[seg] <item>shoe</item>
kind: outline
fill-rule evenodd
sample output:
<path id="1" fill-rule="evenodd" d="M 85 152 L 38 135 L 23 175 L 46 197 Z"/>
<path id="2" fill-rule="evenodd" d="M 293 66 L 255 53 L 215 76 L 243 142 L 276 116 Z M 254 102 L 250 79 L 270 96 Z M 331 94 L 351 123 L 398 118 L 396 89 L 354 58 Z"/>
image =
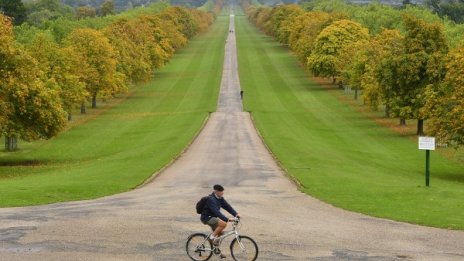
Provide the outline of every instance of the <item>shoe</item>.
<path id="1" fill-rule="evenodd" d="M 221 258 L 219 259 L 224 259 L 227 257 L 225 255 L 221 253 L 219 257 Z"/>
<path id="2" fill-rule="evenodd" d="M 220 240 L 219 238 L 215 238 L 212 240 L 212 244 L 215 246 L 219 246 Z"/>

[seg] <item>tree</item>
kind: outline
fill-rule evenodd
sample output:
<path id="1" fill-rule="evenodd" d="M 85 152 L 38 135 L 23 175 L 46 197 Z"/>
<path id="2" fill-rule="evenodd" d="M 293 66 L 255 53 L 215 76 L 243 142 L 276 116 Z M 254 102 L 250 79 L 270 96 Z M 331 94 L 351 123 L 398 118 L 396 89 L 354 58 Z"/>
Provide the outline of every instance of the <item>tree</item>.
<path id="1" fill-rule="evenodd" d="M 0 133 L 6 137 L 6 150 L 12 150 L 16 149 L 16 139 L 21 138 L 25 140 L 48 139 L 58 134 L 65 124 L 65 113 L 61 105 L 58 91 L 53 87 L 42 81 L 42 72 L 39 68 L 37 61 L 30 56 L 19 46 L 14 43 L 11 21 L 0 14 L 0 107 L 2 107 L 0 119 Z"/>
<path id="2" fill-rule="evenodd" d="M 272 27 L 272 33 L 280 42 L 284 44 L 288 44 L 288 40 L 292 26 L 293 26 L 295 17 L 304 13 L 303 9 L 297 5 L 292 4 L 290 5 L 285 5 L 277 7 L 270 20 Z"/>
<path id="3" fill-rule="evenodd" d="M 391 6 L 381 3 L 377 0 L 378 1 L 372 1 L 370 4 L 357 7 L 348 15 L 351 19 L 360 23 L 364 26 L 369 29 L 369 33 L 372 35 L 377 35 L 385 29 L 396 29 L 400 28 L 401 22 L 401 15 L 399 11 L 395 8 Z"/>
<path id="4" fill-rule="evenodd" d="M 321 33 L 317 36 L 313 52 L 311 54 L 308 58 L 307 63 L 308 67 L 315 76 L 332 77 L 339 76 L 344 65 L 343 63 L 339 61 L 342 49 L 358 41 L 363 40 L 367 40 L 369 37 L 368 30 L 360 25 L 361 24 L 345 19 L 334 22 L 321 31 Z"/>
<path id="5" fill-rule="evenodd" d="M 43 80 L 49 85 L 54 87 L 59 90 L 59 94 L 61 99 L 62 105 L 68 116 L 68 120 L 72 120 L 72 112 L 75 105 L 80 104 L 84 101 L 88 95 L 84 83 L 80 81 L 83 73 L 81 68 L 78 54 L 71 48 L 62 48 L 52 40 L 50 36 L 43 33 L 37 35 L 29 48 L 31 54 L 39 63 L 44 74 Z"/>
<path id="6" fill-rule="evenodd" d="M 272 15 L 272 9 L 268 8 L 260 7 L 261 8 L 257 8 L 256 11 L 254 20 L 256 21 L 256 25 L 262 30 L 268 33 L 268 30 L 266 30 L 266 27 Z"/>
<path id="7" fill-rule="evenodd" d="M 167 19 L 165 20 L 170 20 L 187 39 L 191 38 L 192 36 L 196 34 L 198 29 L 196 25 L 192 15 L 187 9 L 180 7 L 169 7 L 163 11 L 160 15 L 162 20 Z"/>
<path id="8" fill-rule="evenodd" d="M 51 11 L 47 10 L 41 10 L 32 13 L 28 15 L 28 20 L 27 18 L 28 23 L 37 27 L 39 27 L 46 22 L 52 19 L 53 18 L 53 14 Z"/>
<path id="9" fill-rule="evenodd" d="M 133 22 L 123 19 L 117 21 L 105 28 L 104 33 L 108 38 L 116 53 L 117 65 L 117 71 L 125 75 L 128 83 L 134 83 L 146 81 L 151 78 L 153 71 L 148 50 L 146 48 L 139 39 L 143 36 L 138 34 L 137 24 Z"/>
<path id="10" fill-rule="evenodd" d="M 428 7 L 432 9 L 433 12 L 438 14 L 442 13 L 441 12 L 440 8 L 441 10 L 440 4 L 441 0 L 426 0 L 425 3 Z"/>
<path id="11" fill-rule="evenodd" d="M 130 22 L 134 28 L 132 40 L 133 40 L 135 45 L 139 47 L 143 51 L 143 55 L 146 59 L 151 69 L 155 69 L 159 68 L 167 62 L 169 58 L 173 55 L 175 47 L 170 44 L 174 42 L 170 40 L 165 30 L 173 30 L 179 38 L 179 42 L 176 44 L 186 44 L 187 40 L 185 36 L 178 30 L 180 28 L 174 24 L 170 19 L 163 22 L 161 20 L 158 16 L 141 16 L 140 18 Z"/>
<path id="12" fill-rule="evenodd" d="M 341 75 L 342 81 L 350 85 L 355 91 L 354 99 L 358 99 L 358 90 L 362 88 L 363 75 L 365 75 L 369 62 L 369 58 L 367 50 L 369 50 L 370 45 L 369 41 L 365 40 L 360 40 L 343 48 L 340 55 L 339 63 L 342 63 L 346 65 L 338 65 L 339 68 L 342 68 Z"/>
<path id="13" fill-rule="evenodd" d="M 5 127 L 11 113 L 9 102 L 6 98 L 7 84 L 6 86 L 7 75 L 6 73 L 10 70 L 13 65 L 12 59 L 14 56 L 13 41 L 11 21 L 10 19 L 0 14 L 0 131 L 3 133 Z"/>
<path id="14" fill-rule="evenodd" d="M 45 11 L 45 10 L 55 15 L 59 16 L 63 5 L 62 4 L 59 0 L 35 0 L 33 1 L 27 2 L 25 3 L 25 7 L 27 11 L 27 13 L 28 19 L 31 14 L 38 12 Z M 72 7 L 67 6 L 70 8 Z"/>
<path id="15" fill-rule="evenodd" d="M 441 9 L 440 7 L 441 12 L 441 16 L 446 16 L 457 23 L 463 23 L 464 21 L 464 2 L 460 1 L 461 2 L 453 2 L 445 3 L 441 4 Z"/>
<path id="16" fill-rule="evenodd" d="M 104 16 L 114 14 L 114 8 L 115 10 L 114 2 L 111 0 L 107 0 L 101 5 L 100 10 L 100 12 L 102 16 Z"/>
<path id="17" fill-rule="evenodd" d="M 406 31 L 406 35 L 402 43 L 402 51 L 396 55 L 386 58 L 382 61 L 382 69 L 379 74 L 379 80 L 385 86 L 389 86 L 393 94 L 388 104 L 394 117 L 399 117 L 403 119 L 418 119 L 417 135 L 424 135 L 423 124 L 428 114 L 424 110 L 425 100 L 425 90 L 428 85 L 440 82 L 444 75 L 443 67 L 440 64 L 448 49 L 441 25 L 434 23 L 427 23 L 412 16 L 404 15 L 404 26 Z"/>
<path id="18" fill-rule="evenodd" d="M 425 109 L 429 114 L 430 120 L 429 126 L 431 134 L 437 137 L 440 143 L 445 143 L 456 147 L 464 145 L 464 62 L 464 46 L 460 46 L 449 53 L 446 59 L 446 75 L 442 83 L 435 86 L 429 85 L 426 92 L 427 98 Z"/>
<path id="19" fill-rule="evenodd" d="M 22 23 L 26 20 L 26 10 L 24 5 L 21 0 L 0 0 L 0 14 L 3 13 L 3 14 L 12 18 L 15 25 L 18 25 Z"/>
<path id="20" fill-rule="evenodd" d="M 78 19 L 82 19 L 90 17 L 95 17 L 96 15 L 96 9 L 94 7 L 82 6 L 77 9 L 77 14 L 76 14 Z"/>
<path id="21" fill-rule="evenodd" d="M 74 18 L 74 12 L 73 8 L 67 5 L 62 4 L 60 0 L 34 0 L 36 1 L 26 2 L 25 5 L 27 12 L 27 22 L 38 27 L 42 27 L 47 22 L 51 20 L 55 20 L 61 17 Z"/>
<path id="22" fill-rule="evenodd" d="M 349 8 L 356 8 L 352 5 L 350 5 L 344 0 L 312 0 L 310 3 L 305 6 L 306 11 L 307 10 L 318 11 L 322 11 L 330 13 L 332 12 L 336 12 L 340 13 L 342 12 L 351 13 Z"/>
<path id="23" fill-rule="evenodd" d="M 196 24 L 197 24 L 199 33 L 200 32 L 206 32 L 210 25 L 214 22 L 214 18 L 213 13 L 210 12 L 208 13 L 203 12 L 197 9 L 193 9 L 189 11 L 192 13 L 192 14 Z"/>
<path id="24" fill-rule="evenodd" d="M 289 36 L 288 41 L 290 47 L 297 55 L 301 62 L 306 63 L 308 57 L 311 53 L 314 48 L 314 44 L 319 33 L 332 22 L 343 19 L 347 18 L 343 15 L 335 13 L 330 14 L 328 13 L 317 11 L 313 11 L 311 12 L 307 12 L 303 14 L 296 17 L 291 27 Z"/>
<path id="25" fill-rule="evenodd" d="M 390 108 L 391 100 L 394 95 L 391 86 L 391 82 L 394 81 L 393 75 L 389 73 L 388 59 L 402 54 L 403 50 L 403 45 L 402 45 L 404 38 L 398 30 L 390 30 L 386 29 L 370 41 L 370 43 L 363 52 L 366 56 L 366 61 L 360 81 L 360 89 L 364 89 L 363 96 L 365 101 L 372 109 L 377 110 L 380 104 L 385 104 L 385 111 L 386 117 L 390 117 Z"/>
<path id="26" fill-rule="evenodd" d="M 103 97 L 110 97 L 115 94 L 125 91 L 127 87 L 124 84 L 124 75 L 117 72 L 116 67 L 117 62 L 113 48 L 109 42 L 108 38 L 104 36 L 101 32 L 91 29 L 76 29 L 69 35 L 65 41 L 67 46 L 74 50 L 79 56 L 80 63 L 83 73 L 81 81 L 85 83 L 86 89 L 91 96 L 92 100 L 92 108 L 96 108 L 97 104 L 96 105 L 97 96 L 100 95 Z"/>

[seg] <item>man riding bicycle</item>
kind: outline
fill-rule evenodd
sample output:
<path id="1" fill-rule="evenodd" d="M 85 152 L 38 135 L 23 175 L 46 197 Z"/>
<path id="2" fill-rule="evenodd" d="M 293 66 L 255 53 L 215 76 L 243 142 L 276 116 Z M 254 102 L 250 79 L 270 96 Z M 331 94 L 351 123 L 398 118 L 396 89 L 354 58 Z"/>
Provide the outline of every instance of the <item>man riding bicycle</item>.
<path id="1" fill-rule="evenodd" d="M 234 217 L 238 218 L 240 217 L 239 215 L 225 199 L 223 198 L 224 190 L 223 186 L 216 184 L 213 188 L 214 190 L 206 202 L 206 205 L 201 214 L 200 218 L 202 223 L 211 227 L 213 231 L 210 238 L 214 245 L 219 245 L 219 240 L 218 238 L 226 227 L 228 221 L 232 221 L 236 219 Z M 228 212 L 233 216 L 233 218 L 228 218 L 220 212 L 221 207 Z"/>

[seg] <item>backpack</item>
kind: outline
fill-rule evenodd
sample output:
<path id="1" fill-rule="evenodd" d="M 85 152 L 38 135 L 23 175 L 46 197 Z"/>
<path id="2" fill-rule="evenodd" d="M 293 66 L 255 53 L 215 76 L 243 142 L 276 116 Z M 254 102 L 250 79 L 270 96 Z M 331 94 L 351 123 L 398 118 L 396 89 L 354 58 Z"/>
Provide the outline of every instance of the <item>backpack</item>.
<path id="1" fill-rule="evenodd" d="M 197 214 L 201 214 L 206 206 L 206 203 L 207 201 L 210 197 L 210 195 L 202 197 L 197 203 L 196 206 L 196 210 Z"/>

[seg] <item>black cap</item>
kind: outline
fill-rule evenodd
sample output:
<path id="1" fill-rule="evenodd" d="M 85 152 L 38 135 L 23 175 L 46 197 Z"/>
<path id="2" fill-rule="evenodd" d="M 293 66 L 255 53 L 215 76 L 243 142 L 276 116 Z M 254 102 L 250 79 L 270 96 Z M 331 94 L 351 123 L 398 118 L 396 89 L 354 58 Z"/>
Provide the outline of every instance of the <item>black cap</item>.
<path id="1" fill-rule="evenodd" d="M 217 184 L 213 186 L 213 189 L 216 191 L 222 191 L 220 192 L 224 191 L 224 190 L 223 186 L 222 186 L 218 184 Z"/>

